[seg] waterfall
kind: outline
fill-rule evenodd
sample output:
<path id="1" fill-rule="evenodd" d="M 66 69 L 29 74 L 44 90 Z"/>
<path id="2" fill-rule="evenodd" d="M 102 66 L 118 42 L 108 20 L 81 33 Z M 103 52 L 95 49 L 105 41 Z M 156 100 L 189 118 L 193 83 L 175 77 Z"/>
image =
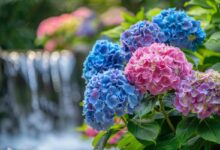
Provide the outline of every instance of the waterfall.
<path id="1" fill-rule="evenodd" d="M 76 59 L 73 52 L 64 50 L 63 51 L 50 53 L 41 51 L 29 51 L 25 53 L 13 51 L 14 52 L 8 52 L 0 51 L 0 59 L 3 69 L 0 74 L 5 77 L 6 83 L 6 91 L 0 98 L 0 149 L 12 146 L 11 147 L 18 148 L 9 139 L 21 137 L 26 139 L 37 139 L 34 144 L 29 141 L 26 148 L 26 149 L 30 148 L 34 150 L 49 150 L 48 145 L 40 148 L 36 146 L 42 137 L 49 137 L 54 140 L 56 138 L 50 134 L 53 133 L 63 135 L 66 131 L 68 132 L 73 131 L 73 127 L 79 123 L 79 117 L 81 114 L 79 106 L 79 102 L 81 99 L 79 85 L 77 84 L 75 74 Z M 74 143 L 74 139 L 63 137 L 60 141 L 64 140 Z M 75 144 L 78 144 L 81 149 L 87 149 L 86 144 L 84 146 L 75 140 Z M 77 146 L 70 149 L 77 149 Z M 21 147 L 20 149 L 25 149 L 25 147 Z M 11 145 L 7 145 L 7 143 L 11 143 Z M 23 145 L 25 145 L 24 141 Z"/>

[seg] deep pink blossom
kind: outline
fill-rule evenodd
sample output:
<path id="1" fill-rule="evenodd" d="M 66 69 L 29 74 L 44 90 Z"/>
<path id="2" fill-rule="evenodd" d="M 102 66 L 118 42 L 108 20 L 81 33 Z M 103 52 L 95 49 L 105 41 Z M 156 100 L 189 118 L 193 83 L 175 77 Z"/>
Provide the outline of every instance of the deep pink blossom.
<path id="1" fill-rule="evenodd" d="M 125 74 L 128 80 L 137 87 L 144 93 L 148 91 L 154 95 L 160 94 L 172 89 L 176 89 L 178 86 L 181 80 L 190 75 L 192 70 L 192 66 L 187 60 L 183 52 L 178 48 L 170 46 L 167 46 L 164 44 L 155 43 L 151 45 L 152 46 L 139 48 L 134 52 L 125 69 Z"/>

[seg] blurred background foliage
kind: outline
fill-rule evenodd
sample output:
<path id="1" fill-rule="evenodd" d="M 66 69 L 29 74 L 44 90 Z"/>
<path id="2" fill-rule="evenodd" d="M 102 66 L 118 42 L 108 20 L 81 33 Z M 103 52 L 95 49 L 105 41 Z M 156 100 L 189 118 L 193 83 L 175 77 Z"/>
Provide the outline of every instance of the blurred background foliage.
<path id="1" fill-rule="evenodd" d="M 82 0 L 78 1 L 74 0 L 1 0 L 0 3 L 0 49 L 33 49 L 37 48 L 34 42 L 36 37 L 36 31 L 39 24 L 42 20 L 49 17 L 71 12 L 77 8 L 81 6 L 86 6 L 97 12 L 97 14 L 101 14 L 108 8 L 112 6 L 124 6 L 130 11 L 134 13 L 138 12 L 141 7 L 145 7 L 146 11 L 156 7 L 162 8 L 173 7 L 182 8 L 184 3 L 186 0 L 177 1 L 175 0 L 153 0 L 155 1 L 149 0 Z"/>

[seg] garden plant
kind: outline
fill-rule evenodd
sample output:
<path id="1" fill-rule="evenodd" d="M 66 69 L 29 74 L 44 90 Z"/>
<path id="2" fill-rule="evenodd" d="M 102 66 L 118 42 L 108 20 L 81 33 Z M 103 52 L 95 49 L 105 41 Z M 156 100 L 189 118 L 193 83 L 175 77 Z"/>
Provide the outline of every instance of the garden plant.
<path id="1" fill-rule="evenodd" d="M 85 121 L 90 127 L 85 127 L 85 131 L 88 136 L 95 136 L 93 143 L 94 149 L 99 150 L 114 146 L 120 149 L 129 150 L 140 150 L 144 149 L 149 150 L 203 150 L 219 149 L 220 139 L 220 11 L 220 0 L 192 0 L 185 3 L 186 10 L 180 10 L 173 8 L 168 8 L 163 10 L 156 8 L 146 12 L 142 9 L 134 16 L 127 13 L 123 14 L 124 21 L 119 26 L 101 33 L 108 39 L 102 40 L 97 40 L 84 63 L 83 77 L 86 82 L 86 86 L 83 103 L 83 114 L 85 117 Z"/>

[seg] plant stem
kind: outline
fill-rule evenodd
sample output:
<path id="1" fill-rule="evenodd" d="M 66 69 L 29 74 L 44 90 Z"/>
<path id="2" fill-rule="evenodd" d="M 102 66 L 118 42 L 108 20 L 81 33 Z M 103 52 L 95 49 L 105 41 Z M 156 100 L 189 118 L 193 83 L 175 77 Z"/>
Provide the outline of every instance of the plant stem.
<path id="1" fill-rule="evenodd" d="M 127 121 L 125 117 L 123 115 L 121 118 L 125 124 L 126 126 L 127 122 Z"/>
<path id="2" fill-rule="evenodd" d="M 163 97 L 159 97 L 160 107 L 160 109 L 164 116 L 171 130 L 175 133 L 175 129 L 170 119 L 169 118 L 169 117 L 165 110 L 163 102 Z"/>
<path id="3" fill-rule="evenodd" d="M 104 150 L 104 149 L 106 145 L 108 140 L 112 134 L 112 131 L 110 130 L 108 130 L 99 140 L 95 147 L 94 146 L 94 150 Z"/>

